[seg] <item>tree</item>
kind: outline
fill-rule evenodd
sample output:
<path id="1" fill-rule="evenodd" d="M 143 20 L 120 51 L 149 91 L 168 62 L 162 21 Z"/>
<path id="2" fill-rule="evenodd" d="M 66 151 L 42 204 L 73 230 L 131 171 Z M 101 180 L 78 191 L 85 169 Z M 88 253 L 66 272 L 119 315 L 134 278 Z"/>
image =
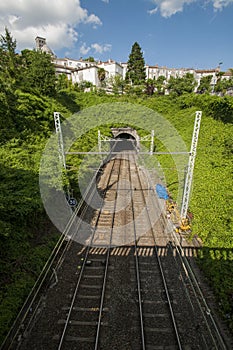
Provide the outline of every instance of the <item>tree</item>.
<path id="1" fill-rule="evenodd" d="M 212 87 L 211 86 L 210 84 L 213 76 L 211 75 L 207 75 L 209 76 L 203 76 L 200 81 L 200 85 L 198 87 L 198 91 L 201 93 L 207 92 L 207 93 L 211 92 Z"/>
<path id="2" fill-rule="evenodd" d="M 230 79 L 225 79 L 223 78 L 224 72 L 219 72 L 217 75 L 217 80 L 216 84 L 214 88 L 214 91 L 221 94 L 222 95 L 226 93 L 228 89 L 232 89 L 233 87 L 233 80 L 232 76 L 233 70 L 231 69 L 229 69 L 231 75 Z"/>
<path id="3" fill-rule="evenodd" d="M 95 63 L 96 62 L 94 58 L 95 57 L 90 56 L 87 58 L 83 59 L 83 61 L 86 61 Z"/>
<path id="4" fill-rule="evenodd" d="M 120 75 L 114 75 L 116 76 L 111 76 L 108 80 L 109 84 L 112 86 L 112 90 L 114 94 L 123 94 L 125 85 L 125 81 L 123 79 Z"/>
<path id="5" fill-rule="evenodd" d="M 18 56 L 15 51 L 16 49 L 16 41 L 12 37 L 10 33 L 6 27 L 5 30 L 5 36 L 3 35 L 0 36 L 0 131 L 0 136 L 1 142 L 6 140 L 12 136 L 12 132 L 14 134 L 15 130 L 15 126 L 17 117 L 17 97 L 15 96 L 15 92 L 18 87 L 20 81 L 21 73 L 19 66 L 20 61 Z"/>
<path id="6" fill-rule="evenodd" d="M 131 83 L 134 85 L 140 84 L 145 82 L 146 76 L 145 67 L 145 63 L 141 49 L 138 43 L 136 42 L 135 42 L 132 47 L 128 62 L 127 61 L 127 66 L 126 81 Z"/>
<path id="7" fill-rule="evenodd" d="M 59 74 L 57 78 L 56 89 L 58 91 L 62 91 L 60 90 L 67 89 L 69 86 L 69 81 L 67 75 L 64 73 L 60 74 Z"/>
<path id="8" fill-rule="evenodd" d="M 85 91 L 85 89 L 87 89 L 91 90 L 93 88 L 93 84 L 89 81 L 86 81 L 84 80 L 79 83 L 76 83 L 75 86 L 74 90 L 75 89 L 77 91 Z"/>
<path id="9" fill-rule="evenodd" d="M 104 69 L 105 68 L 98 68 L 98 78 L 101 84 L 102 87 L 104 81 L 106 77 L 106 73 Z"/>
<path id="10" fill-rule="evenodd" d="M 19 63 L 19 58 L 15 51 L 16 49 L 16 40 L 13 39 L 10 33 L 6 27 L 5 30 L 5 36 L 1 35 L 0 38 L 0 70 L 1 74 L 0 75 L 0 79 L 4 86 L 5 85 L 12 86 L 10 87 L 15 87 L 16 83 L 20 80 L 20 70 L 18 69 Z"/>
<path id="11" fill-rule="evenodd" d="M 166 77 L 162 75 L 163 76 L 159 76 L 155 82 L 155 86 L 157 90 L 158 94 L 164 94 L 164 90 L 166 79 Z"/>
<path id="12" fill-rule="evenodd" d="M 146 81 L 145 90 L 146 94 L 150 96 L 154 94 L 155 86 L 155 81 L 153 79 L 149 79 Z"/>
<path id="13" fill-rule="evenodd" d="M 215 84 L 214 91 L 217 92 L 223 92 L 224 88 L 224 83 L 222 81 L 222 77 L 224 74 L 224 72 L 219 71 L 216 75 L 217 79 L 216 86 Z"/>
<path id="14" fill-rule="evenodd" d="M 167 88 L 169 89 L 169 91 L 176 95 L 180 96 L 181 95 L 184 93 L 190 93 L 194 91 L 194 87 L 195 87 L 197 83 L 195 80 L 194 75 L 190 73 L 186 73 L 183 78 L 177 77 L 179 78 L 170 77 Z"/>
<path id="15" fill-rule="evenodd" d="M 49 54 L 39 51 L 22 50 L 22 62 L 24 69 L 24 75 L 22 79 L 22 90 L 29 92 L 35 92 L 40 95 L 54 96 L 55 92 L 55 87 L 56 79 L 55 70 L 54 66 L 51 61 L 51 57 Z"/>

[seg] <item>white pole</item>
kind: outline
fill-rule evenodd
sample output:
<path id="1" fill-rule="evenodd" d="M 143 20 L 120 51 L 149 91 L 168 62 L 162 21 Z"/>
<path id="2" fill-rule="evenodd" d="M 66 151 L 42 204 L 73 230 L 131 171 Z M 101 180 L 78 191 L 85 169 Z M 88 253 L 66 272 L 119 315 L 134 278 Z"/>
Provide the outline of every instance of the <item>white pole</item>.
<path id="1" fill-rule="evenodd" d="M 151 133 L 151 140 L 150 151 L 150 155 L 154 154 L 153 153 L 154 145 L 154 130 L 152 130 Z"/>
<path id="2" fill-rule="evenodd" d="M 101 154 L 101 133 L 99 129 L 98 131 L 98 145 L 99 151 Z"/>
<path id="3" fill-rule="evenodd" d="M 188 167 L 185 182 L 183 196 L 182 200 L 181 215 L 181 219 L 182 219 L 186 218 L 187 214 L 190 196 L 191 189 L 192 185 L 193 174 L 195 162 L 197 148 L 199 132 L 201 123 L 202 111 L 196 111 L 196 115 L 195 119 L 193 132 L 192 141 L 190 152 Z"/>
<path id="4" fill-rule="evenodd" d="M 55 128 L 56 133 L 58 136 L 58 145 L 59 157 L 62 164 L 65 170 L 66 170 L 66 163 L 64 149 L 63 139 L 61 126 L 60 119 L 60 113 L 58 112 L 54 112 L 54 116 Z"/>

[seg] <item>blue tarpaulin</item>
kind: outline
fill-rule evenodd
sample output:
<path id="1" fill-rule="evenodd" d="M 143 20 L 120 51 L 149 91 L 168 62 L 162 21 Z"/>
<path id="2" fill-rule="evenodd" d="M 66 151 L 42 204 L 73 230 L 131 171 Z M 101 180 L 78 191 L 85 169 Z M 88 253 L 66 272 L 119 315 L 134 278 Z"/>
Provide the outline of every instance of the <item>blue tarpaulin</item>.
<path id="1" fill-rule="evenodd" d="M 162 198 L 166 200 L 169 198 L 166 188 L 160 184 L 157 184 L 156 187 L 156 191 L 159 198 Z"/>

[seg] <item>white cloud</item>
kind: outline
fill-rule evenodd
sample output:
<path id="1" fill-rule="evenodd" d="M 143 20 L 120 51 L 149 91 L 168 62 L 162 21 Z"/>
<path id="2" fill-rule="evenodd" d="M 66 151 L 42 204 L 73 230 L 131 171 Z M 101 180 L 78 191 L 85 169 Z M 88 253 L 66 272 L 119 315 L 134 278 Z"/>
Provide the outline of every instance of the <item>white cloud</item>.
<path id="1" fill-rule="evenodd" d="M 91 49 L 91 47 L 87 47 L 85 42 L 80 48 L 80 54 L 83 55 L 87 55 L 88 53 Z"/>
<path id="2" fill-rule="evenodd" d="M 108 3 L 109 3 L 109 0 L 102 0 L 103 2 Z"/>
<path id="3" fill-rule="evenodd" d="M 92 14 L 90 16 L 89 15 L 85 21 L 85 23 L 91 23 L 97 25 L 101 25 L 102 23 L 101 21 L 96 15 Z"/>
<path id="4" fill-rule="evenodd" d="M 153 1 L 158 7 L 162 16 L 165 17 L 169 17 L 179 12 L 183 11 L 184 6 L 185 4 L 189 4 L 197 0 L 153 0 Z"/>
<path id="5" fill-rule="evenodd" d="M 159 9 L 162 16 L 167 18 L 177 13 L 178 12 L 182 12 L 184 8 L 184 6 L 199 1 L 197 0 L 153 0 L 153 3 L 158 6 L 158 10 Z M 225 7 L 231 4 L 233 4 L 233 0 L 207 0 L 207 3 L 212 3 L 213 7 L 215 11 L 220 10 L 221 10 Z M 156 9 L 147 12 L 150 14 L 152 14 L 157 12 L 158 11 L 152 12 Z"/>
<path id="6" fill-rule="evenodd" d="M 91 49 L 92 47 L 95 51 L 95 53 L 98 53 L 102 54 L 104 52 L 111 51 L 112 45 L 108 44 L 101 45 L 97 43 L 95 43 L 91 45 Z"/>
<path id="7" fill-rule="evenodd" d="M 215 10 L 221 10 L 225 7 L 231 4 L 233 4 L 233 0 L 213 0 L 213 6 Z"/>
<path id="8" fill-rule="evenodd" d="M 26 48 L 31 48 L 35 46 L 35 37 L 38 36 L 46 37 L 49 46 L 53 49 L 67 48 L 72 47 L 78 38 L 78 33 L 76 27 L 81 23 L 89 25 L 97 26 L 102 24 L 101 20 L 94 14 L 89 14 L 87 10 L 80 5 L 80 0 L 29 0 L 8 0 L 0 2 L 0 33 L 4 33 L 4 28 L 7 27 L 17 42 L 18 49 Z"/>
<path id="9" fill-rule="evenodd" d="M 96 53 L 101 54 L 105 52 L 111 51 L 112 45 L 110 44 L 104 44 L 102 45 L 98 43 L 94 43 L 88 46 L 87 45 L 86 43 L 83 43 L 80 48 L 80 53 L 81 55 L 85 55 L 90 54 L 90 51 L 92 51 L 95 55 Z"/>
<path id="10" fill-rule="evenodd" d="M 156 12 L 157 14 L 158 8 L 157 7 L 151 10 L 148 10 L 148 13 L 151 15 L 155 14 Z"/>

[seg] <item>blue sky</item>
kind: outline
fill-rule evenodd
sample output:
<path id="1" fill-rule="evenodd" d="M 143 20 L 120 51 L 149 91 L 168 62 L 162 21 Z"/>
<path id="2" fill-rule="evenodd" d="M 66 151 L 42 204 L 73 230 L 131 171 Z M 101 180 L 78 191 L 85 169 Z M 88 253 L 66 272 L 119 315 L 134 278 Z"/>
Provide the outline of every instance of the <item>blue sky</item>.
<path id="1" fill-rule="evenodd" d="M 226 70 L 233 67 L 233 48 L 232 44 L 233 30 L 233 0 L 82 0 L 24 0 L 9 0 L 0 3 L 0 33 L 4 33 L 4 29 L 6 25 L 17 42 L 17 46 L 19 51 L 25 48 L 33 48 L 35 44 L 35 36 L 46 37 L 48 44 L 58 57 L 68 57 L 76 59 L 92 56 L 103 61 L 110 58 L 120 62 L 127 62 L 133 44 L 136 40 L 142 49 L 146 64 L 171 67 L 202 68 L 215 68 L 222 61 L 221 69 Z"/>

